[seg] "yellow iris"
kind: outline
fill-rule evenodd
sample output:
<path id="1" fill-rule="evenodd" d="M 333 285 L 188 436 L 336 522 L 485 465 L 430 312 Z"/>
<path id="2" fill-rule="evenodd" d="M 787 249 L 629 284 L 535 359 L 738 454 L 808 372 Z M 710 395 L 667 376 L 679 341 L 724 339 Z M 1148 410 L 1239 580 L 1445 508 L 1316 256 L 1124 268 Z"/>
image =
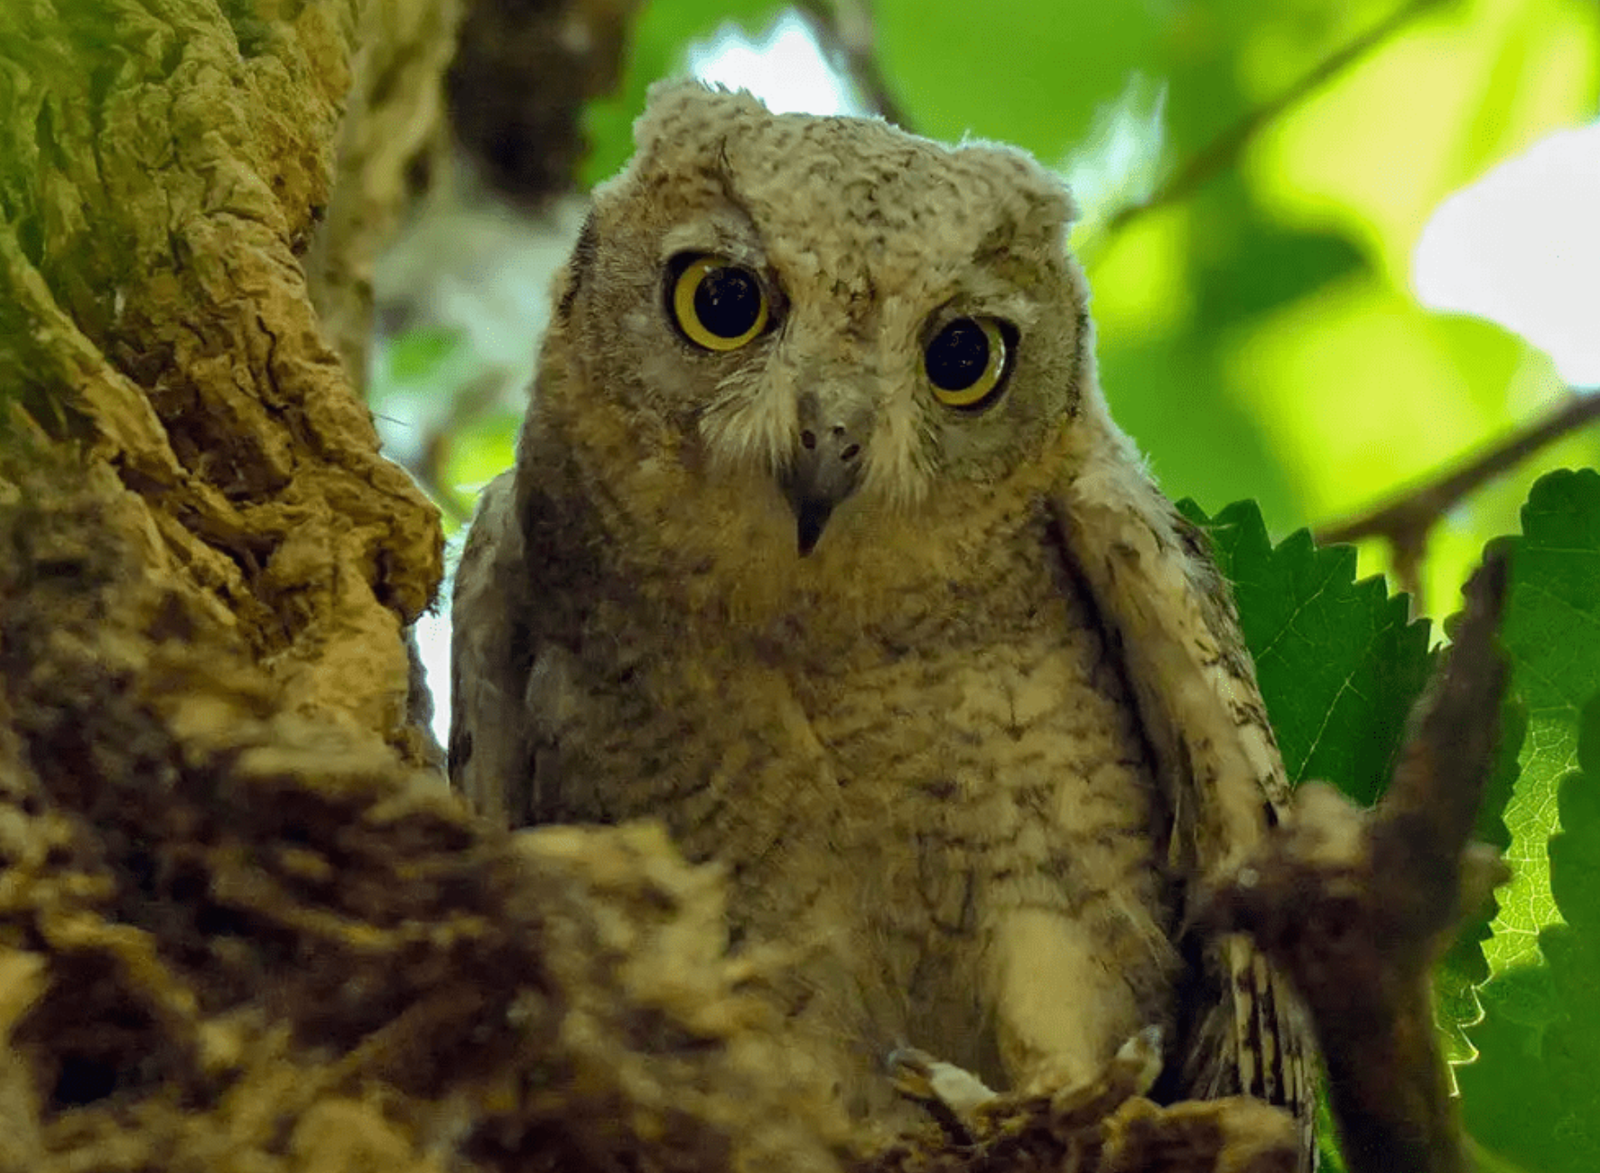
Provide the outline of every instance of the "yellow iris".
<path id="1" fill-rule="evenodd" d="M 935 398 L 946 406 L 962 409 L 984 406 L 997 391 L 1007 370 L 1008 348 L 1005 333 L 996 319 L 987 317 L 962 317 L 947 323 L 924 349 L 924 368 Z"/>
<path id="2" fill-rule="evenodd" d="M 765 329 L 769 316 L 767 300 L 759 278 L 751 270 L 715 256 L 703 256 L 693 260 L 682 269 L 672 286 L 671 307 L 678 327 L 691 342 L 712 351 L 730 351 L 746 345 Z"/>

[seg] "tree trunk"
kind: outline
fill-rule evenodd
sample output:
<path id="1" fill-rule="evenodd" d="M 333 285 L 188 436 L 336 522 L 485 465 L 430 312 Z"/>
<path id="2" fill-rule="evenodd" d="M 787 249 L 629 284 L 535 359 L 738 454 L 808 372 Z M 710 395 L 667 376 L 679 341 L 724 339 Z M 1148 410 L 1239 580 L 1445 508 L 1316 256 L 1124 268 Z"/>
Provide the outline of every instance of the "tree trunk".
<path id="1" fill-rule="evenodd" d="M 121 507 L 106 514 L 107 538 L 132 544 L 143 568 L 222 628 L 281 687 L 285 709 L 347 719 L 420 761 L 421 745 L 407 723 L 407 659 L 400 630 L 430 602 L 442 569 L 438 514 L 402 472 L 379 455 L 376 433 L 310 303 L 302 262 L 328 198 L 333 147 L 364 8 L 353 0 L 280 4 L 275 20 L 243 15 L 249 6 L 191 0 L 15 0 L 0 11 L 0 385 L 5 393 L 7 444 L 71 445 L 81 456 L 80 480 L 105 486 Z"/>

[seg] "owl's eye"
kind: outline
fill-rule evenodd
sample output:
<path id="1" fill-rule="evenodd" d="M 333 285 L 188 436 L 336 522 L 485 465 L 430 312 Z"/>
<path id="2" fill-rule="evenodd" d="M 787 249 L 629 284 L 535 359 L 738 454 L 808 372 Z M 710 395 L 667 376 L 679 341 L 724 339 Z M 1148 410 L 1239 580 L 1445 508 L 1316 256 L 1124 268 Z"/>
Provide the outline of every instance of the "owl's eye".
<path id="1" fill-rule="evenodd" d="M 952 320 L 942 327 L 924 349 L 924 367 L 935 398 L 944 405 L 963 410 L 980 410 L 997 402 L 1009 369 L 1015 333 L 1009 325 L 988 317 L 963 317 Z"/>
<path id="2" fill-rule="evenodd" d="M 669 308 L 678 327 L 689 341 L 712 351 L 730 351 L 748 344 L 766 328 L 769 315 L 767 300 L 760 280 L 751 270 L 715 256 L 699 256 L 669 270 Z"/>

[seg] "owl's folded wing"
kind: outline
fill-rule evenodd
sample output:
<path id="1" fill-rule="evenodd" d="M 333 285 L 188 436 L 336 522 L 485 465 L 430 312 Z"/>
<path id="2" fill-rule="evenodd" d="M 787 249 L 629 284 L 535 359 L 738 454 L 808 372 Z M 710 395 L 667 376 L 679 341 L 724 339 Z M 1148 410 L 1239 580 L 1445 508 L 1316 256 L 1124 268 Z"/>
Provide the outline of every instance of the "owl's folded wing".
<path id="1" fill-rule="evenodd" d="M 448 747 L 451 783 L 482 813 L 501 825 L 522 821 L 521 800 L 508 791 L 530 770 L 529 721 L 525 697 L 530 653 L 523 613 L 528 592 L 524 537 L 515 512 L 514 472 L 498 476 L 483 493 L 456 572 L 453 596 L 451 721 Z"/>
<path id="2" fill-rule="evenodd" d="M 1139 454 L 1111 420 L 1097 388 L 1091 386 L 1066 434 L 1065 472 L 1052 500 L 1065 544 L 1089 586 L 1104 622 L 1115 634 L 1173 816 L 1169 861 L 1192 901 L 1203 883 L 1240 861 L 1274 823 L 1289 789 L 1227 585 L 1214 565 L 1205 535 L 1178 513 L 1145 473 Z M 1199 1016 L 1185 1040 L 1181 1093 L 1205 1098 L 1242 1092 L 1288 1107 L 1303 1121 L 1310 1160 L 1314 1092 L 1308 1030 L 1287 982 L 1241 937 L 1201 945 L 1213 1006 Z"/>

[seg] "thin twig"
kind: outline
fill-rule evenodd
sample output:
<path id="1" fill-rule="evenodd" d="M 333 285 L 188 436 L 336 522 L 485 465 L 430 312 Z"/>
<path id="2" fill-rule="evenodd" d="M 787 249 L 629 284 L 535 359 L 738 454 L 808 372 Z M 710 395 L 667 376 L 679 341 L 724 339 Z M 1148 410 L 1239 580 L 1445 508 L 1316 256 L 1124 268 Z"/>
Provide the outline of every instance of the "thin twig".
<path id="1" fill-rule="evenodd" d="M 1435 523 L 1469 493 L 1508 471 L 1540 449 L 1600 418 L 1600 392 L 1580 392 L 1574 388 L 1570 398 L 1542 417 L 1526 423 L 1484 449 L 1453 464 L 1388 503 L 1316 530 L 1318 543 L 1346 543 L 1373 536 L 1385 538 L 1395 551 L 1397 567 L 1404 561 L 1419 560 L 1429 532 Z"/>
<path id="2" fill-rule="evenodd" d="M 1198 151 L 1148 198 L 1121 208 L 1107 220 L 1102 239 L 1108 239 L 1148 212 L 1183 200 L 1235 162 L 1245 148 L 1260 131 L 1319 90 L 1433 8 L 1441 6 L 1447 0 L 1409 0 L 1389 16 L 1324 59 L 1274 99 L 1248 112 L 1242 119 Z"/>
<path id="3" fill-rule="evenodd" d="M 875 30 L 869 0 L 802 0 L 795 7 L 810 24 L 823 52 L 855 85 L 872 111 L 891 123 L 909 132 L 916 131 L 905 110 L 891 92 L 877 59 Z"/>

